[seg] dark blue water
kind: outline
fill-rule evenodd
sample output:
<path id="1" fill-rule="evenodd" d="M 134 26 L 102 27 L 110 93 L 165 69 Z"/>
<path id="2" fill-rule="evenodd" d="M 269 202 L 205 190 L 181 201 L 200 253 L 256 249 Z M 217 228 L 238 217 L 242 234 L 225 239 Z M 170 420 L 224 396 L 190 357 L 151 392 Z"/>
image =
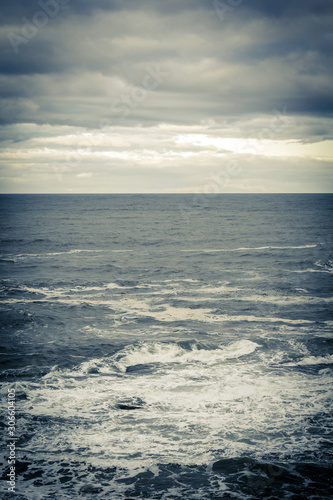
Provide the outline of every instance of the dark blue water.
<path id="1" fill-rule="evenodd" d="M 329 499 L 333 494 L 329 471 L 332 464 L 332 378 L 333 356 L 332 324 L 332 195 L 5 195 L 1 197 L 1 360 L 3 448 L 1 498 L 14 498 L 8 491 L 6 407 L 8 388 L 16 389 L 16 498 L 20 500 L 90 498 L 119 500 L 127 498 L 152 499 Z"/>

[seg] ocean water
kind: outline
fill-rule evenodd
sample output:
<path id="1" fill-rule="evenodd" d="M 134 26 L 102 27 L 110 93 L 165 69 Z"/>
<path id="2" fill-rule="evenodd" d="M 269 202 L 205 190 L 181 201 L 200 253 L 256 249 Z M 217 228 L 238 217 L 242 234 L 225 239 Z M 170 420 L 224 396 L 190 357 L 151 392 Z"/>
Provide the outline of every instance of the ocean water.
<path id="1" fill-rule="evenodd" d="M 332 369 L 333 365 L 332 314 L 332 195 L 2 195 L 1 200 L 1 349 L 2 447 L 0 495 L 2 499 L 177 499 L 333 499 L 333 486 L 329 476 L 332 465 Z M 8 389 L 15 389 L 15 452 L 16 494 L 8 492 L 8 428 L 7 403 Z"/>

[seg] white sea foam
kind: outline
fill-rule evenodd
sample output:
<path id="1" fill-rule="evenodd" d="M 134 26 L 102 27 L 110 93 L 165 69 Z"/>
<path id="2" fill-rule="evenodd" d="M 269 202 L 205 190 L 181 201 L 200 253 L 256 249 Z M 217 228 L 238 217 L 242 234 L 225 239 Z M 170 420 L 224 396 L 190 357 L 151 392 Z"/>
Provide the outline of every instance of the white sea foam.
<path id="1" fill-rule="evenodd" d="M 287 270 L 287 272 L 294 273 L 304 274 L 307 273 L 326 273 L 330 274 L 332 273 L 332 269 L 323 269 L 305 268 L 307 269 L 295 270 Z"/>
<path id="2" fill-rule="evenodd" d="M 195 345 L 186 349 L 175 343 L 144 343 L 123 349 L 113 356 L 83 363 L 75 370 L 54 370 L 44 377 L 41 384 L 25 384 L 29 399 L 20 401 L 20 411 L 28 415 L 49 417 L 50 421 L 39 428 L 38 435 L 32 438 L 29 446 L 37 453 L 54 450 L 64 454 L 68 448 L 82 456 L 82 449 L 88 449 L 90 463 L 106 460 L 109 465 L 117 465 L 132 469 L 139 466 L 149 467 L 154 463 L 208 464 L 215 456 L 234 456 L 247 454 L 274 453 L 289 455 L 316 448 L 319 437 L 307 432 L 307 419 L 328 410 L 331 387 L 330 373 L 326 372 L 315 378 L 302 372 L 269 370 L 269 377 L 266 369 L 271 363 L 269 357 L 260 358 L 253 353 L 262 351 L 260 345 L 249 340 L 241 340 L 211 349 L 200 349 Z M 119 409 L 119 403 L 137 406 L 137 410 L 129 411 Z M 295 352 L 303 352 L 309 358 L 300 343 L 294 346 Z M 135 369 L 126 372 L 130 366 Z"/>
<path id="3" fill-rule="evenodd" d="M 328 260 L 324 261 L 316 261 L 315 264 L 318 267 L 324 270 L 324 272 L 332 273 L 333 271 L 333 261 L 331 260 Z"/>
<path id="4" fill-rule="evenodd" d="M 135 297 L 127 297 L 111 295 L 109 299 L 102 296 L 74 294 L 79 290 L 70 291 L 75 295 L 70 295 L 70 292 L 63 290 L 53 290 L 31 289 L 29 291 L 46 295 L 45 297 L 29 299 L 25 298 L 11 298 L 5 299 L 1 302 L 9 304 L 16 303 L 46 302 L 49 301 L 75 306 L 87 305 L 94 306 L 103 306 L 112 310 L 112 318 L 115 320 L 120 319 L 124 323 L 130 323 L 139 317 L 144 318 L 152 318 L 160 322 L 195 321 L 209 323 L 244 322 L 253 323 L 283 323 L 293 325 L 310 324 L 316 320 L 306 320 L 302 318 L 297 319 L 269 316 L 261 316 L 241 314 L 226 314 L 220 313 L 211 308 L 196 308 L 175 306 L 171 306 L 168 302 L 154 301 L 150 293 L 145 296 L 140 295 L 140 299 Z M 313 300 L 313 303 L 319 303 L 332 302 L 331 298 Z M 311 302 L 311 300 L 294 299 L 294 303 Z M 285 300 L 281 299 L 277 304 L 287 304 Z M 260 301 L 259 295 L 255 302 Z M 241 296 L 236 300 L 242 300 Z M 266 303 L 272 303 L 268 299 Z M 190 298 L 190 302 L 195 301 Z"/>
<path id="5" fill-rule="evenodd" d="M 180 363 L 197 361 L 207 363 L 214 363 L 223 361 L 230 358 L 237 358 L 252 353 L 259 345 L 254 342 L 247 340 L 241 340 L 230 345 L 213 350 L 198 349 L 195 347 L 191 350 L 185 349 L 176 344 L 165 344 L 161 343 L 145 344 L 139 347 L 131 348 L 128 353 L 127 350 L 117 355 L 116 366 L 125 371 L 127 367 L 138 364 L 161 363 Z"/>
<path id="6" fill-rule="evenodd" d="M 249 315 L 230 315 L 224 314 L 215 317 L 215 321 L 228 322 L 240 322 L 244 321 L 248 322 L 269 323 L 279 323 L 296 324 L 298 325 L 302 323 L 309 324 L 314 323 L 310 320 L 300 319 L 293 319 L 278 317 L 272 317 Z M 211 322 L 215 322 L 212 319 Z"/>
<path id="7" fill-rule="evenodd" d="M 317 297 L 307 294 L 307 290 L 298 289 L 298 295 L 284 295 L 260 294 L 254 289 L 248 289 L 237 286 L 231 286 L 230 281 L 221 281 L 215 286 L 200 285 L 196 284 L 195 288 L 182 286 L 181 282 L 170 282 L 170 287 L 164 286 L 159 283 L 148 283 L 129 285 L 124 285 L 114 282 L 105 283 L 99 286 L 78 285 L 74 287 L 40 287 L 22 286 L 20 290 L 41 296 L 37 298 L 33 297 L 29 298 L 25 297 L 8 298 L 3 301 L 7 303 L 27 303 L 37 301 L 53 301 L 75 305 L 85 303 L 95 306 L 102 305 L 115 308 L 123 314 L 135 314 L 139 316 L 150 316 L 162 321 L 193 319 L 211 322 L 237 320 L 237 317 L 233 317 L 226 315 L 216 314 L 214 310 L 208 307 L 199 309 L 169 306 L 168 302 L 163 302 L 165 295 L 178 300 L 191 303 L 226 301 L 239 301 L 287 306 L 291 304 L 321 304 L 333 302 L 333 297 Z M 264 319 L 247 315 L 239 318 L 248 321 L 260 321 Z M 282 318 L 263 318 L 269 321 L 287 321 Z M 131 295 L 122 295 L 124 290 L 132 291 Z M 140 290 L 140 295 L 134 294 L 135 290 Z"/>
<path id="8" fill-rule="evenodd" d="M 143 343 L 138 346 L 123 349 L 114 356 L 106 359 L 91 360 L 81 364 L 77 371 L 70 373 L 74 376 L 95 373 L 112 374 L 121 372 L 125 373 L 128 368 L 137 365 L 168 365 L 176 363 L 180 364 L 193 363 L 213 364 L 220 363 L 226 360 L 239 358 L 250 354 L 260 347 L 258 344 L 249 340 L 240 340 L 226 346 L 222 346 L 213 350 L 205 349 L 199 349 L 195 346 L 191 349 L 185 349 L 175 343 Z"/>
<path id="9" fill-rule="evenodd" d="M 292 304 L 301 304 L 303 303 L 308 304 L 312 304 L 329 303 L 333 302 L 333 297 L 316 297 L 304 295 L 294 295 L 290 296 L 274 295 L 267 295 L 258 294 L 254 295 L 246 295 L 236 297 L 239 301 L 252 302 L 256 303 L 258 302 L 262 302 L 270 304 L 275 304 L 284 306 Z M 228 297 L 223 300 L 235 300 L 235 297 Z"/>
<path id="10" fill-rule="evenodd" d="M 297 365 L 304 366 L 310 365 L 327 364 L 332 364 L 333 362 L 333 355 L 329 355 L 325 356 L 317 356 L 319 357 L 313 356 L 309 356 L 297 361 L 298 362 L 292 363 L 288 363 L 289 366 L 293 366 Z"/>

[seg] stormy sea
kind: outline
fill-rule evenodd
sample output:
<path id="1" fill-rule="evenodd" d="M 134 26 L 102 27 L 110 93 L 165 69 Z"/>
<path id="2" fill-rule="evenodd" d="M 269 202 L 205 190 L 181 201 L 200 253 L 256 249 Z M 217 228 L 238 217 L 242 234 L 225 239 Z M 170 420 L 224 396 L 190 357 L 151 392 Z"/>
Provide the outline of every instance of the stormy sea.
<path id="1" fill-rule="evenodd" d="M 151 499 L 172 500 L 265 499 L 320 500 L 332 498 L 332 378 L 333 358 L 332 321 L 332 235 L 333 195 L 318 194 L 76 195 L 1 195 L 1 419 L 0 496 L 2 500 L 77 499 Z"/>

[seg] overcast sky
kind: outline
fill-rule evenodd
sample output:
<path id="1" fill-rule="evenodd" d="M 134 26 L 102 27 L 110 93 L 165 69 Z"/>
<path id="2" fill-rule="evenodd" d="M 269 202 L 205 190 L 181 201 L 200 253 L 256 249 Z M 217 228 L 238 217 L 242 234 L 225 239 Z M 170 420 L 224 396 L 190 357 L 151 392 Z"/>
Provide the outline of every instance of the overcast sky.
<path id="1" fill-rule="evenodd" d="M 158 192 L 162 193 L 271 192 L 333 192 L 333 138 L 332 125 L 333 103 L 333 4 L 330 0 L 4 0 L 1 4 L 1 70 L 0 139 L 1 191 L 12 193 L 95 193 Z"/>

